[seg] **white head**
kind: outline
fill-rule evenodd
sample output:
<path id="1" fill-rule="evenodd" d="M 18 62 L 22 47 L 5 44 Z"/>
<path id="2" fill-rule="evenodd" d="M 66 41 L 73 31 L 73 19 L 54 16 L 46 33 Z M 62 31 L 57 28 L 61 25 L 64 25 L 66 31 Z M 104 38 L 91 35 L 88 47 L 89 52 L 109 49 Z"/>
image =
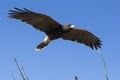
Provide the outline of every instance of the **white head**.
<path id="1" fill-rule="evenodd" d="M 69 24 L 67 25 L 63 25 L 63 29 L 65 30 L 69 29 L 74 28 L 74 25 L 73 24 Z"/>

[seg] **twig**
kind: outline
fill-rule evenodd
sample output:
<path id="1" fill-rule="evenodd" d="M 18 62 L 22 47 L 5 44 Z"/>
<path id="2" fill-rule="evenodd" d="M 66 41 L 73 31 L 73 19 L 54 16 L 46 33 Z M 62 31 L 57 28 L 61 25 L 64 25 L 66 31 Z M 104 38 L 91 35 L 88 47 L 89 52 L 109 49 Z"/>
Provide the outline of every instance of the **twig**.
<path id="1" fill-rule="evenodd" d="M 103 56 L 99 50 L 97 50 L 97 52 L 101 58 L 104 65 L 105 72 L 106 76 L 106 80 L 109 80 L 108 75 L 108 73 L 106 63 Z"/>
<path id="2" fill-rule="evenodd" d="M 22 68 L 21 68 L 26 78 L 26 80 L 30 80 L 29 79 L 24 70 L 23 65 Z"/>
<path id="3" fill-rule="evenodd" d="M 16 80 L 14 76 L 13 71 L 11 76 L 13 80 Z"/>
<path id="4" fill-rule="evenodd" d="M 18 64 L 16 58 L 14 60 L 16 64 L 21 76 L 23 80 L 26 80 Z"/>

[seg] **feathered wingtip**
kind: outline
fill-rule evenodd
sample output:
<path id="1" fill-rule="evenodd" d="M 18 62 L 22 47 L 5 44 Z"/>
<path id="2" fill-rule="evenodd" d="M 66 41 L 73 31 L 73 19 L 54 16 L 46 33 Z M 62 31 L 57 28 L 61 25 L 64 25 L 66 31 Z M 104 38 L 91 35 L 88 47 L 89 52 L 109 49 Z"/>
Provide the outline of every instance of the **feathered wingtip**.
<path id="1" fill-rule="evenodd" d="M 8 12 L 9 16 L 7 17 L 12 17 L 14 15 L 26 12 L 33 12 L 25 8 L 21 9 L 14 7 L 14 10 L 9 10 L 9 14 Z"/>
<path id="2" fill-rule="evenodd" d="M 94 44 L 91 46 L 90 46 L 93 50 L 95 48 L 97 51 L 100 47 L 101 49 L 102 43 L 102 42 L 98 37 L 98 41 Z"/>

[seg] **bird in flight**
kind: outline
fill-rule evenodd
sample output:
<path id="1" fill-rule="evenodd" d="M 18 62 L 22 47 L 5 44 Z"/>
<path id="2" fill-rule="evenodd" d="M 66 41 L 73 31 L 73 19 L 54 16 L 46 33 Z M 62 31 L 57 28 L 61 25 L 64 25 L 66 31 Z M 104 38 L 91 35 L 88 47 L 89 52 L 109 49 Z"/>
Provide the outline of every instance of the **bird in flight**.
<path id="1" fill-rule="evenodd" d="M 90 47 L 90 48 L 98 50 L 96 49 L 101 48 L 102 44 L 101 45 L 101 40 L 93 34 L 90 32 L 86 30 L 74 28 L 74 25 L 73 24 L 69 24 L 65 25 L 59 23 L 49 16 L 48 16 L 44 14 L 34 12 L 29 10 L 25 8 L 21 9 L 17 8 L 14 8 L 14 10 L 8 10 L 10 11 L 9 16 L 10 18 L 14 18 L 22 21 L 27 23 L 31 25 L 38 30 L 39 30 L 45 33 L 46 35 L 45 40 L 44 38 L 43 42 L 40 43 L 36 48 L 37 51 L 41 50 L 45 47 L 51 42 L 57 39 L 61 38 L 65 40 L 69 40 L 78 42 Z"/>

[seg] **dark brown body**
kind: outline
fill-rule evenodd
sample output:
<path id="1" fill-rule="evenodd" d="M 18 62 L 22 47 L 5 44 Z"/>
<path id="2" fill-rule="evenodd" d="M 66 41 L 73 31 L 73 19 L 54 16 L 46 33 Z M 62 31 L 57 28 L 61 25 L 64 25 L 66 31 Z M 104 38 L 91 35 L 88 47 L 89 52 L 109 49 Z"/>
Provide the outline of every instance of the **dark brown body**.
<path id="1" fill-rule="evenodd" d="M 38 30 L 39 30 L 45 33 L 47 36 L 42 43 L 39 44 L 36 48 L 37 50 L 41 50 L 42 49 L 46 46 L 52 41 L 59 38 L 64 38 L 62 39 L 66 40 L 77 41 L 75 42 L 86 44 L 84 45 L 88 46 L 93 49 L 95 48 L 96 49 L 101 48 L 101 44 L 102 46 L 100 39 L 90 32 L 86 30 L 73 28 L 73 25 L 70 24 L 66 25 L 62 25 L 56 21 L 52 18 L 48 16 L 43 14 L 37 13 L 34 12 L 24 8 L 25 9 L 21 9 L 15 8 L 15 10 L 10 10 L 9 17 L 12 18 L 18 19 L 31 25 Z"/>

